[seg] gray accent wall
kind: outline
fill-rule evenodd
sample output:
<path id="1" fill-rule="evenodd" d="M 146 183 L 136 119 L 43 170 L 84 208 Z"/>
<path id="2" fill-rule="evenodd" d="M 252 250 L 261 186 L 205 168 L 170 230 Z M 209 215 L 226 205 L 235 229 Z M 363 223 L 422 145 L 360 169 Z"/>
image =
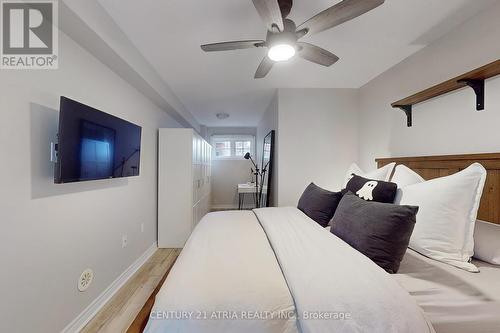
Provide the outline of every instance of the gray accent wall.
<path id="1" fill-rule="evenodd" d="M 2 283 L 0 285 L 0 332 L 29 332 L 50 333 L 59 332 L 76 317 L 157 240 L 157 128 L 162 127 L 180 127 L 179 123 L 66 35 L 60 33 L 60 57 L 58 70 L 2 70 L 0 76 L 0 109 L 2 120 L 0 124 L 0 220 L 1 224 L 0 241 Z M 141 168 L 139 177 L 57 185 L 53 181 L 53 165 L 49 160 L 49 143 L 55 140 L 58 126 L 59 99 L 61 94 L 142 126 Z M 93 268 L 95 275 L 94 281 L 86 292 L 77 291 L 77 279 L 85 268 Z M 122 249 L 122 235 L 128 235 L 128 246 Z"/>

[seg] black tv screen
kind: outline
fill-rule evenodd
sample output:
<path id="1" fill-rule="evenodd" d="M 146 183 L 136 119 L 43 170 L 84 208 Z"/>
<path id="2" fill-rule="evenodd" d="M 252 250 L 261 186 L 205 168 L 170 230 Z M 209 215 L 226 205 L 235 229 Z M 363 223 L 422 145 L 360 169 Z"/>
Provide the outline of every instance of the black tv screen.
<path id="1" fill-rule="evenodd" d="M 60 104 L 59 127 L 57 153 L 57 161 L 55 171 L 55 183 L 63 183 L 135 176 L 139 176 L 140 166 L 141 127 L 65 97 L 61 97 Z"/>

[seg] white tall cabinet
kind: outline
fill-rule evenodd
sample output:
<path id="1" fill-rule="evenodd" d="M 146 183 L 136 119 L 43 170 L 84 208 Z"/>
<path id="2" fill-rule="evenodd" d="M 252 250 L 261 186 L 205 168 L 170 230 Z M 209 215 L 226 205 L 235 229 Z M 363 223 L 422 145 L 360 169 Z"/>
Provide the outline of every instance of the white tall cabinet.
<path id="1" fill-rule="evenodd" d="M 193 229 L 204 215 L 209 212 L 211 199 L 211 165 L 212 147 L 192 129 L 177 128 L 159 129 L 158 186 L 158 247 L 163 248 L 182 248 L 187 240 Z"/>

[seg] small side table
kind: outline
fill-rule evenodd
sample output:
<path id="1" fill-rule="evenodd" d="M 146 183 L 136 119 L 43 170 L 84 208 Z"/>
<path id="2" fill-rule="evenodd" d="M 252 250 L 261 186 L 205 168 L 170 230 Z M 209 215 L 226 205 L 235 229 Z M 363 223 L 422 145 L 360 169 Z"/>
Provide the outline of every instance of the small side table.
<path id="1" fill-rule="evenodd" d="M 257 189 L 254 182 L 250 184 L 246 183 L 247 184 L 238 184 L 237 188 L 238 192 L 239 203 L 238 208 L 239 210 L 243 209 L 245 195 L 248 194 L 252 194 L 254 199 L 254 206 L 256 202 Z"/>

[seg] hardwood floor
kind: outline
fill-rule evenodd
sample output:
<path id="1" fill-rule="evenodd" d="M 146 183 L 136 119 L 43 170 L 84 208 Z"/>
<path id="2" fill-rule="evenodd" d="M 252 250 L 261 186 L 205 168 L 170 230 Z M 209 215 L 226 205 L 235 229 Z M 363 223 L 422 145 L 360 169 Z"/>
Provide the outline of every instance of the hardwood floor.
<path id="1" fill-rule="evenodd" d="M 174 263 L 180 253 L 180 249 L 158 249 L 153 255 L 98 313 L 84 328 L 81 333 L 118 333 L 122 332 L 137 333 L 142 332 L 145 325 L 154 302 L 154 297 L 160 288 L 167 275 Z"/>

